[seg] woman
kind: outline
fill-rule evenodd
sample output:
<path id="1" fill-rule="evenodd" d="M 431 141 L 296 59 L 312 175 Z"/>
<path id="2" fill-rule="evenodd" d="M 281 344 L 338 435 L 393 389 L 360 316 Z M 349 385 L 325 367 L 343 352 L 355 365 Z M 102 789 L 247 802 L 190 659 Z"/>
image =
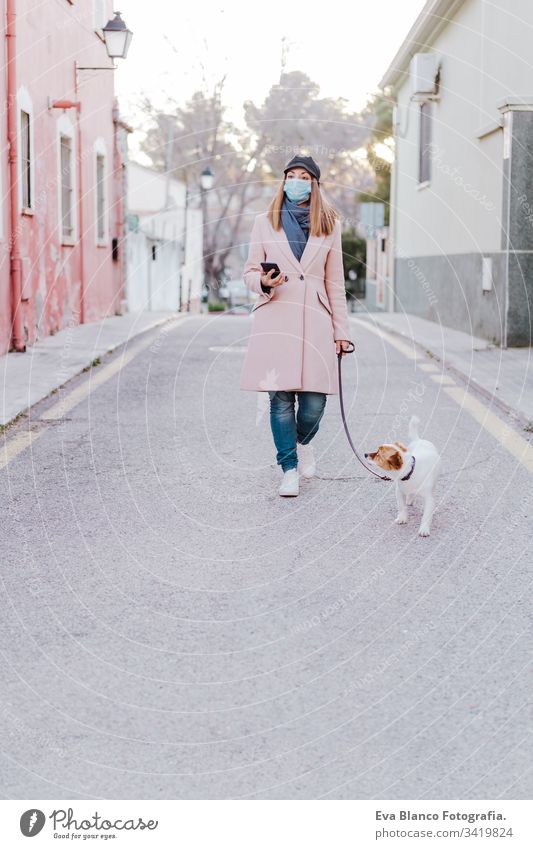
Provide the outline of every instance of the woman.
<path id="1" fill-rule="evenodd" d="M 349 330 L 341 242 L 341 226 L 338 214 L 323 197 L 320 188 L 320 169 L 311 156 L 294 156 L 284 170 L 284 178 L 266 213 L 257 215 L 251 232 L 249 252 L 244 271 L 245 285 L 260 296 L 253 308 L 252 329 L 240 380 L 241 390 L 269 391 L 271 428 L 277 453 L 276 459 L 284 474 L 278 491 L 281 496 L 296 496 L 299 492 L 299 469 L 304 477 L 313 477 L 316 468 L 311 441 L 316 434 L 324 411 L 327 395 L 339 393 L 335 356 L 349 347 Z M 273 270 L 264 273 L 261 262 L 277 263 L 280 272 L 276 277 Z M 299 408 L 295 414 L 296 395 Z"/>

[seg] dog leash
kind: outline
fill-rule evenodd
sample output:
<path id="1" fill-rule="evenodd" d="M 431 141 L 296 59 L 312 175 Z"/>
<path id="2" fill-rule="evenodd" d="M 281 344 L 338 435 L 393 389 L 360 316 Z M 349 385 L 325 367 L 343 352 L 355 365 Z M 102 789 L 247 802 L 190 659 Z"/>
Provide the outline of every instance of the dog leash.
<path id="1" fill-rule="evenodd" d="M 354 445 L 350 434 L 346 420 L 344 407 L 342 383 L 341 364 L 343 353 L 353 353 L 355 350 L 355 344 L 349 339 L 349 343 L 352 347 L 338 353 L 338 371 L 339 397 L 342 421 L 348 441 L 353 452 L 360 463 L 366 470 L 379 479 L 386 481 L 390 481 L 392 479 L 384 475 L 381 475 L 365 464 Z"/>

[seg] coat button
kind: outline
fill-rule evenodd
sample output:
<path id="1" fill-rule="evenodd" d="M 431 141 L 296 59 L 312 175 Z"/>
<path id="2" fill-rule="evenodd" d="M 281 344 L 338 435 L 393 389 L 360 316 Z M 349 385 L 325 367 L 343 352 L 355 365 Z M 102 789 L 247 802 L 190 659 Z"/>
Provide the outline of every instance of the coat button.
<path id="1" fill-rule="evenodd" d="M 304 276 L 302 273 L 300 276 L 300 280 L 304 280 Z"/>

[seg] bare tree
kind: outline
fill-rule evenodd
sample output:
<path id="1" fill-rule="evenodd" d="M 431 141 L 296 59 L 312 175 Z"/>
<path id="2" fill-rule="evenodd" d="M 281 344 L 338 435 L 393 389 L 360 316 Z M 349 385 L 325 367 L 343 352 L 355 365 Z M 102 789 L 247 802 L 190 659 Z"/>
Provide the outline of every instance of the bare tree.
<path id="1" fill-rule="evenodd" d="M 142 147 L 156 168 L 174 177 L 186 180 L 190 198 L 209 206 L 209 211 L 205 218 L 204 258 L 206 281 L 211 290 L 215 289 L 231 253 L 248 238 L 250 214 L 255 211 L 258 201 L 281 179 L 284 165 L 296 153 L 309 153 L 317 159 L 323 171 L 322 182 L 330 199 L 345 216 L 354 218 L 356 192 L 370 188 L 374 180 L 371 170 L 358 152 L 365 144 L 369 132 L 360 116 L 347 110 L 345 99 L 320 98 L 318 85 L 302 72 L 282 73 L 278 84 L 274 84 L 261 107 L 248 100 L 244 105 L 245 127 L 237 127 L 226 119 L 223 98 L 224 78 L 218 81 L 210 92 L 198 91 L 184 104 L 173 102 L 166 111 L 155 110 L 147 97 L 140 105 L 150 122 Z M 215 173 L 214 189 L 205 195 L 201 190 L 200 175 L 206 165 Z"/>
<path id="2" fill-rule="evenodd" d="M 322 174 L 321 182 L 331 200 L 344 216 L 354 217 L 354 193 L 370 188 L 373 182 L 372 172 L 361 153 L 369 135 L 369 129 L 360 115 L 349 111 L 343 98 L 321 98 L 319 86 L 301 71 L 281 74 L 279 83 L 272 87 L 261 107 L 248 100 L 244 105 L 246 124 L 261 140 L 264 169 L 278 179 L 282 176 L 283 166 L 296 153 L 306 153 L 313 156 L 320 165 Z"/>
<path id="3" fill-rule="evenodd" d="M 141 148 L 152 160 L 154 167 L 172 176 L 186 181 L 191 202 L 197 202 L 209 207 L 209 215 L 205 214 L 204 263 L 207 283 L 214 287 L 226 264 L 228 255 L 238 241 L 238 233 L 244 210 L 261 195 L 261 184 L 256 159 L 258 149 L 250 150 L 241 131 L 225 119 L 222 98 L 224 80 L 220 80 L 210 94 L 196 91 L 188 102 L 180 107 L 177 103 L 172 111 L 162 112 L 154 109 L 146 98 L 142 104 L 143 112 L 151 117 L 151 124 Z M 215 186 L 207 195 L 201 190 L 200 177 L 207 165 L 215 175 Z"/>

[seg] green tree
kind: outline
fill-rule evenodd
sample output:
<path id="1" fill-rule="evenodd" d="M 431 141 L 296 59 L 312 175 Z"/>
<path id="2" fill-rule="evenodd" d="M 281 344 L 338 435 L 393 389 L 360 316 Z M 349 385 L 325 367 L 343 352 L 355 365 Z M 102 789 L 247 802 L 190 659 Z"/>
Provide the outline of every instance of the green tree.
<path id="1" fill-rule="evenodd" d="M 343 232 L 342 239 L 343 260 L 346 282 L 346 288 L 348 295 L 357 297 L 361 295 L 363 282 L 366 277 L 366 239 L 359 237 L 353 227 Z M 350 272 L 354 272 L 357 276 L 355 280 L 350 279 Z"/>
<path id="2" fill-rule="evenodd" d="M 368 202 L 383 202 L 385 206 L 385 225 L 389 221 L 391 161 L 394 153 L 392 116 L 393 102 L 383 94 L 377 94 L 370 99 L 363 111 L 362 115 L 370 134 L 365 146 L 368 163 L 374 174 L 374 186 L 372 190 L 359 192 L 356 197 L 357 203 Z"/>

